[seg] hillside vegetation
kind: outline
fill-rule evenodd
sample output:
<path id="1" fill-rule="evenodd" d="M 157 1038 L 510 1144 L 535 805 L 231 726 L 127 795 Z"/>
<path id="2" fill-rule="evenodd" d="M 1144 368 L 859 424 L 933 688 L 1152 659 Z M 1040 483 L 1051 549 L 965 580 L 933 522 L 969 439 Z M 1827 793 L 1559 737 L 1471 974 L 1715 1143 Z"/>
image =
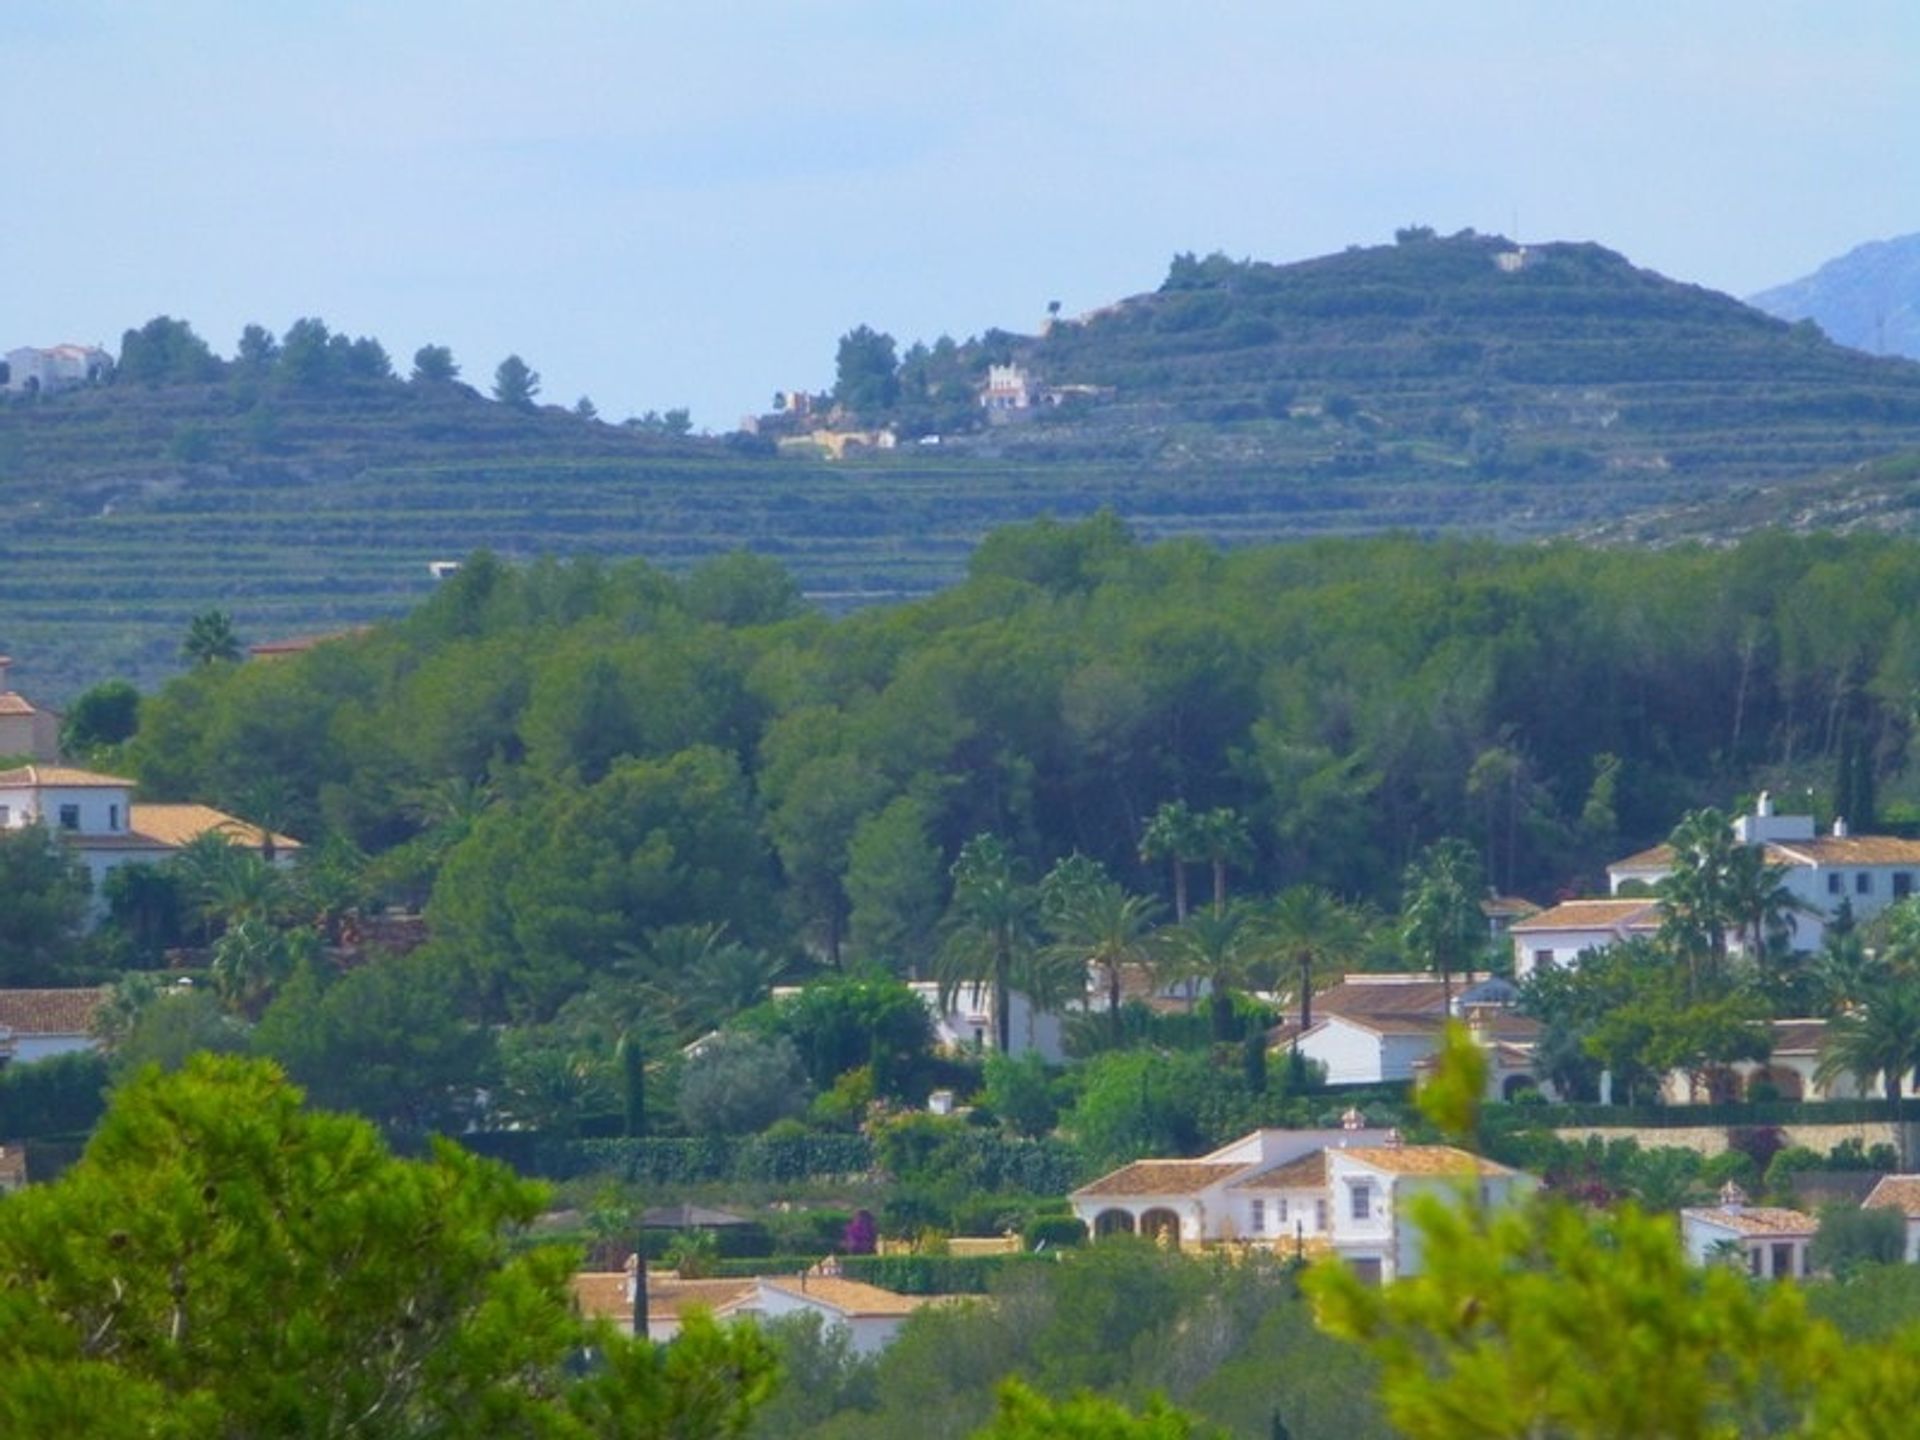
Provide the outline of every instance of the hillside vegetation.
<path id="1" fill-rule="evenodd" d="M 774 556 L 826 607 L 928 593 L 961 578 L 969 551 L 994 526 L 1047 513 L 1072 518 L 1109 508 L 1149 539 L 1182 535 L 1229 543 L 1386 530 L 1468 530 L 1515 538 L 1581 531 L 1642 512 L 1666 513 L 1740 487 L 1771 486 L 1920 445 L 1920 365 L 1862 356 L 1706 291 L 1663 280 L 1594 245 L 1534 246 L 1511 272 L 1497 265 L 1506 241 L 1410 231 L 1397 243 L 1285 266 L 1177 257 L 1163 288 L 1029 338 L 1002 334 L 908 350 L 868 331 L 867 374 L 842 377 L 852 420 L 978 426 L 841 465 L 774 454 L 766 436 L 677 436 L 658 420 L 617 425 L 555 407 L 487 400 L 452 376 L 450 356 L 403 382 L 378 346 L 301 320 L 280 341 L 251 326 L 233 360 L 218 359 L 182 322 L 159 320 L 128 334 L 115 383 L 0 406 L 0 642 L 29 692 L 56 701 L 111 672 L 152 683 L 174 668 L 189 618 L 212 605 L 230 610 L 248 642 L 330 630 L 402 612 L 430 588 L 426 564 L 486 547 L 502 555 L 642 556 L 673 571 L 739 546 Z M 986 426 L 966 397 L 992 361 L 1019 360 L 1043 387 L 1087 387 L 1021 425 Z"/>

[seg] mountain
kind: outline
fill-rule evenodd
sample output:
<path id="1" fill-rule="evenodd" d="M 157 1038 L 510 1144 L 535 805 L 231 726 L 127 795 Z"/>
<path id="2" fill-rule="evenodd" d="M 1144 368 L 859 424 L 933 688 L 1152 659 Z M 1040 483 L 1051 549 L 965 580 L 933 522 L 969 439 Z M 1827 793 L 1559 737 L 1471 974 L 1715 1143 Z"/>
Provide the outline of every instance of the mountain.
<path id="1" fill-rule="evenodd" d="M 839 462 L 776 452 L 770 436 L 677 437 L 544 408 L 497 404 L 454 382 L 395 380 L 373 341 L 352 341 L 338 365 L 288 367 L 295 331 L 277 362 L 260 336 L 252 360 L 223 361 L 158 320 L 110 383 L 0 402 L 0 643 L 23 690 L 53 702 L 110 673 L 150 682 L 173 668 L 191 616 L 226 608 L 250 643 L 327 631 L 405 611 L 432 585 L 427 566 L 484 547 L 518 559 L 546 553 L 641 556 L 674 570 L 740 546 L 779 558 L 809 594 L 832 606 L 930 591 L 959 578 L 980 535 L 1008 521 L 1113 510 L 1147 539 L 1189 534 L 1232 544 L 1337 532 L 1467 530 L 1514 538 L 1561 534 L 1920 449 L 1920 363 L 1862 355 L 1713 292 L 1667 280 L 1590 243 L 1517 247 L 1495 237 L 1409 232 L 1397 242 L 1288 265 L 1177 256 L 1162 287 L 1026 337 L 998 332 L 893 357 L 888 341 L 863 402 L 904 431 L 900 447 Z M 1041 403 L 1023 415 L 988 415 L 973 398 L 993 365 L 1020 367 Z M 941 420 L 938 443 L 914 443 L 928 416 Z"/>
<path id="2" fill-rule="evenodd" d="M 1811 319 L 1836 342 L 1876 355 L 1891 354 L 1920 359 L 1920 233 L 1866 244 L 1822 265 L 1814 274 L 1751 296 L 1750 305 L 1787 321 Z"/>

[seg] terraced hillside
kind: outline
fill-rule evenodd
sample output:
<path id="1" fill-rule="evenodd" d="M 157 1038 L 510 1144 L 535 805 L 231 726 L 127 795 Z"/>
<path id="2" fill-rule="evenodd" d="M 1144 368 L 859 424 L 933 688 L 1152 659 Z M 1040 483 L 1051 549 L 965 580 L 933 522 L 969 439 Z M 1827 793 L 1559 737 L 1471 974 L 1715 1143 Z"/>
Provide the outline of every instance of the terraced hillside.
<path id="1" fill-rule="evenodd" d="M 1726 493 L 1832 471 L 1920 443 L 1920 364 L 1861 356 L 1714 294 L 1641 271 L 1596 246 L 1545 246 L 1504 270 L 1505 241 L 1419 237 L 1287 267 L 1180 258 L 1162 289 L 1031 338 L 997 335 L 959 348 L 965 375 L 982 375 L 990 360 L 1020 359 L 1043 385 L 1095 388 L 1029 420 L 840 464 L 771 455 L 747 437 L 674 439 L 549 410 L 496 405 L 459 384 L 341 376 L 306 384 L 266 366 L 206 360 L 188 383 L 125 383 L 0 405 L 0 644 L 28 692 L 54 700 L 110 673 L 151 681 L 170 669 L 190 616 L 212 605 L 229 609 L 249 641 L 328 630 L 403 610 L 431 585 L 426 564 L 486 546 L 517 558 L 550 552 L 645 556 L 674 569 L 739 545 L 779 557 L 827 605 L 927 591 L 957 578 L 977 537 L 1007 521 L 1112 508 L 1150 539 L 1182 533 L 1241 543 L 1307 533 L 1471 529 L 1513 537 L 1583 531 L 1644 511 L 1669 514 Z"/>

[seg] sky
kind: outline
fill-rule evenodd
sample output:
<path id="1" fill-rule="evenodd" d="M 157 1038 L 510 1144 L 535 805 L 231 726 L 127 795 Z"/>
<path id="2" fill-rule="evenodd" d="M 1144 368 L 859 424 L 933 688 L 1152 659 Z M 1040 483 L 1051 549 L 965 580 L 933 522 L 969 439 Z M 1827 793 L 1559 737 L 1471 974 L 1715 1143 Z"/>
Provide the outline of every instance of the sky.
<path id="1" fill-rule="evenodd" d="M 1038 327 L 1054 299 L 1071 315 L 1156 286 L 1180 250 L 1284 261 L 1387 240 L 1403 224 L 1602 243 L 1663 274 L 1743 295 L 1802 275 L 1862 242 L 1920 231 L 1920 8 L 1913 0 L 1606 0 L 1316 0 L 1054 3 L 1043 0 L 677 0 L 673 3 L 458 0 L 0 1 L 0 89 L 11 124 L 0 158 L 0 345 L 104 342 L 160 313 L 186 319 L 224 355 L 250 321 L 280 332 L 302 315 L 382 340 L 402 369 L 420 344 L 445 344 L 480 387 L 510 351 L 540 371 L 547 402 L 590 396 L 607 419 L 687 405 L 699 426 L 725 431 L 784 389 L 830 387 L 836 338 L 862 322 L 908 340 Z"/>

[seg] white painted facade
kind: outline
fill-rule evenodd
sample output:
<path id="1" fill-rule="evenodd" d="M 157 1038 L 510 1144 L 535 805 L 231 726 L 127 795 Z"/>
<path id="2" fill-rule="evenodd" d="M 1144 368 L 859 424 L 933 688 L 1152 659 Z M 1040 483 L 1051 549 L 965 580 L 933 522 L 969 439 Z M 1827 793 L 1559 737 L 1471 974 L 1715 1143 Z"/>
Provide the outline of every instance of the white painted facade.
<path id="1" fill-rule="evenodd" d="M 1334 1015 L 1318 1021 L 1299 1037 L 1298 1047 L 1302 1056 L 1325 1066 L 1328 1084 L 1351 1085 L 1412 1081 L 1417 1063 L 1434 1052 L 1439 1032 L 1438 1024 L 1418 1026 L 1405 1022 L 1378 1021 Z"/>
<path id="2" fill-rule="evenodd" d="M 1510 926 L 1514 976 L 1523 982 L 1541 968 L 1571 968 L 1579 956 L 1590 951 L 1603 950 L 1634 936 L 1650 936 L 1660 928 L 1660 906 L 1655 899 L 1612 899 L 1570 900 Z"/>
<path id="3" fill-rule="evenodd" d="M 48 394 L 103 380 L 112 372 L 113 358 L 100 347 L 62 344 L 51 347 L 22 347 L 7 351 L 5 358 L 9 369 L 5 389 L 16 394 L 35 392 Z"/>

